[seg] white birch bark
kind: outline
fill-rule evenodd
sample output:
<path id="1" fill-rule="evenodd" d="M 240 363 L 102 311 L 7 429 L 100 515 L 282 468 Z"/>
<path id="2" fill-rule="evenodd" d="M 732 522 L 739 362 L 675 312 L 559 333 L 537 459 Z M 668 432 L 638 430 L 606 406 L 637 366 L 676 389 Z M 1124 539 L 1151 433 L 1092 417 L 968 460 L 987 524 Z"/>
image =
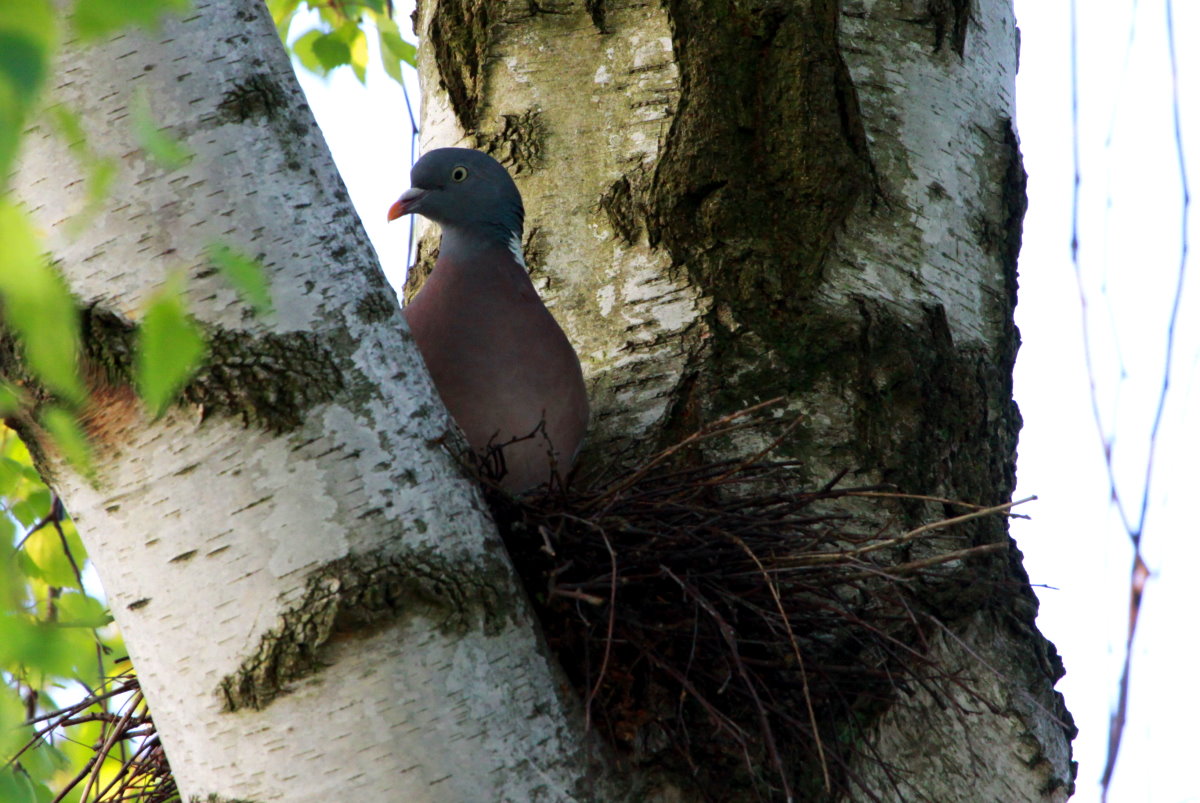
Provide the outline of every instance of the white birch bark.
<path id="1" fill-rule="evenodd" d="M 193 313 L 216 335 L 212 367 L 201 379 L 200 403 L 179 405 L 159 421 L 147 421 L 129 387 L 102 380 L 105 366 L 94 366 L 96 396 L 86 418 L 97 449 L 98 476 L 91 486 L 53 457 L 45 464 L 95 559 L 184 798 L 308 801 L 557 800 L 569 798 L 586 764 L 558 679 L 540 646 L 481 498 L 436 442 L 449 426 L 301 93 L 261 0 L 199 0 L 192 11 L 153 34 L 125 33 L 93 47 L 67 44 L 52 95 L 79 115 L 94 150 L 119 159 L 120 175 L 103 210 L 78 233 L 70 226 L 87 204 L 78 166 L 45 122 L 28 135 L 16 183 L 81 304 L 89 308 L 91 347 L 127 360 L 128 338 L 108 310 L 135 323 L 147 299 L 173 271 L 186 273 Z M 269 275 L 276 314 L 256 321 L 202 255 L 215 240 L 260 257 Z M 195 154 L 183 168 L 167 172 L 141 152 L 130 130 L 130 103 L 143 90 L 158 122 Z"/>

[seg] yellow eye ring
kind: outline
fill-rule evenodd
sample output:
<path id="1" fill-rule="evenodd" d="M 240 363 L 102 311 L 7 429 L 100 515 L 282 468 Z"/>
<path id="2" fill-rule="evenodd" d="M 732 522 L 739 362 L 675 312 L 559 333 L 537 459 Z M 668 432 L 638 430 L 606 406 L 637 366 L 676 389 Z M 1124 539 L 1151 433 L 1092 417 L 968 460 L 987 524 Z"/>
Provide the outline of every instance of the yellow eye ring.
<path id="1" fill-rule="evenodd" d="M 465 166 L 459 165 L 453 168 L 451 172 L 451 179 L 455 182 L 463 182 L 468 176 L 469 172 Z"/>

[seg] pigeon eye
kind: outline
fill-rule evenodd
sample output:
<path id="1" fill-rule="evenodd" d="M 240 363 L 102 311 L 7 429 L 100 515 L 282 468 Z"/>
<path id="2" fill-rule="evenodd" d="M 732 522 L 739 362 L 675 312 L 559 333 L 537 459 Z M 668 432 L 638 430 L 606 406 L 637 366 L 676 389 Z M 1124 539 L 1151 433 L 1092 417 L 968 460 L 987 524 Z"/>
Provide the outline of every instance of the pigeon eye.
<path id="1" fill-rule="evenodd" d="M 454 182 L 462 182 L 468 177 L 468 171 L 466 167 L 460 165 L 454 167 L 451 172 L 451 177 Z"/>

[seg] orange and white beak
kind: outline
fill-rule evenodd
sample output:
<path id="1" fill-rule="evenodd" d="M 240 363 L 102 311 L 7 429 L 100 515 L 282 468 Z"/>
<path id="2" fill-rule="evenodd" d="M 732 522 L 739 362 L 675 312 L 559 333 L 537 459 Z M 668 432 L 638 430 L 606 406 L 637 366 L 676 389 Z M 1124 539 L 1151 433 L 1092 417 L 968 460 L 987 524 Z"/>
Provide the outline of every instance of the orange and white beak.
<path id="1" fill-rule="evenodd" d="M 403 193 L 400 197 L 389 209 L 387 218 L 389 222 L 408 214 L 414 211 L 414 207 L 428 192 L 428 190 L 413 187 Z"/>

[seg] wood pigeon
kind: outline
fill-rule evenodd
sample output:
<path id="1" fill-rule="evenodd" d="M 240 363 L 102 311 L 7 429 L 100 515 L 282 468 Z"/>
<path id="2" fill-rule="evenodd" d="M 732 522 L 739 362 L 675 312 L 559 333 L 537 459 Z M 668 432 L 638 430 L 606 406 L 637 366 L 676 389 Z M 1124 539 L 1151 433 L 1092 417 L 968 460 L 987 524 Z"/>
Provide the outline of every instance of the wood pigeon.
<path id="1" fill-rule="evenodd" d="M 439 394 L 473 449 L 482 453 L 501 445 L 505 472 L 499 484 L 516 494 L 550 481 L 553 472 L 564 478 L 576 456 L 588 424 L 589 406 L 579 360 L 565 334 L 541 300 L 528 275 L 522 251 L 523 207 L 518 189 L 505 168 L 485 153 L 465 148 L 440 148 L 424 154 L 411 169 L 411 186 L 388 211 L 389 221 L 414 212 L 440 224 L 442 234 L 439 254 L 430 277 L 403 312 Z"/>

